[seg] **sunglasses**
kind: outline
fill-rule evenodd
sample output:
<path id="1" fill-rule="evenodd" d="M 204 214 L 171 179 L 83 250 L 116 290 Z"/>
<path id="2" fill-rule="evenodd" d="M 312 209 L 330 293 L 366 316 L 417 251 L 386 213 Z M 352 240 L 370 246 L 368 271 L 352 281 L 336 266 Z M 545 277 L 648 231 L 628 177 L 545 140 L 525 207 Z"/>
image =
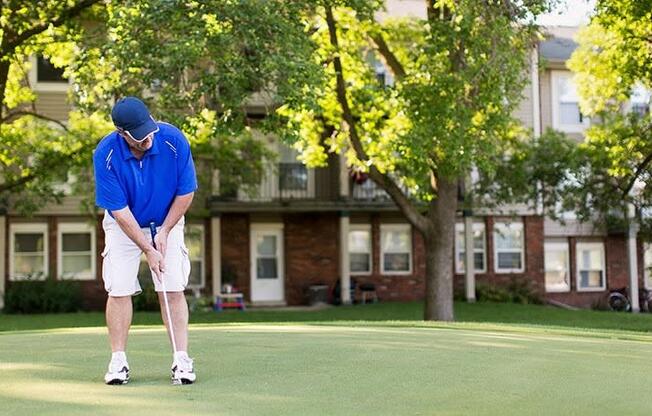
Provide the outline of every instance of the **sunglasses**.
<path id="1" fill-rule="evenodd" d="M 122 135 L 126 136 L 133 141 L 137 143 L 141 143 L 153 136 L 153 134 L 159 131 L 158 127 L 154 130 L 149 133 L 139 140 L 133 137 L 131 133 L 127 130 L 122 129 L 118 127 L 117 126 L 118 133 L 119 131 Z"/>

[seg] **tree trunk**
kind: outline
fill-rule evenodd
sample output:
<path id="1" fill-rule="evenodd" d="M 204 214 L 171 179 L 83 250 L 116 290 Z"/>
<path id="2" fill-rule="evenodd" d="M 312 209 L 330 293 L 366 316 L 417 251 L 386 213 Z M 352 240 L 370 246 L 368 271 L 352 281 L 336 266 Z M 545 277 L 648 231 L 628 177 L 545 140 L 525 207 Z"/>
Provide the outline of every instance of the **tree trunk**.
<path id="1" fill-rule="evenodd" d="M 457 196 L 458 192 L 456 180 L 439 179 L 437 186 L 438 196 L 431 202 L 428 217 L 430 225 L 424 235 L 426 254 L 426 274 L 424 320 L 450 321 L 454 320 L 453 301 L 453 261 L 455 226 L 455 216 L 457 205 Z"/>

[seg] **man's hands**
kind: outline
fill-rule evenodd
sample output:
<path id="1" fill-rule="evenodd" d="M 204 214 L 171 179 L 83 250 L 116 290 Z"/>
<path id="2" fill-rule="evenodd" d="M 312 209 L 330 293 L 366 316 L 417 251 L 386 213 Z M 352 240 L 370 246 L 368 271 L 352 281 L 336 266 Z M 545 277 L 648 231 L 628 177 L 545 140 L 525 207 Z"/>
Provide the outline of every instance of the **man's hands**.
<path id="1" fill-rule="evenodd" d="M 163 281 L 161 276 L 165 271 L 165 266 L 164 261 L 169 231 L 165 227 L 161 227 L 154 238 L 154 245 L 145 253 L 149 266 L 153 271 L 159 282 Z"/>
<path id="2" fill-rule="evenodd" d="M 169 231 L 165 227 L 161 227 L 157 232 L 154 240 L 156 249 L 158 250 L 161 255 L 165 258 L 166 250 L 167 246 L 167 242 Z"/>
<path id="3" fill-rule="evenodd" d="M 163 281 L 161 276 L 165 270 L 164 260 L 164 256 L 156 249 L 152 246 L 150 246 L 150 249 L 145 252 L 148 264 L 151 270 L 153 270 L 155 275 L 159 282 Z"/>

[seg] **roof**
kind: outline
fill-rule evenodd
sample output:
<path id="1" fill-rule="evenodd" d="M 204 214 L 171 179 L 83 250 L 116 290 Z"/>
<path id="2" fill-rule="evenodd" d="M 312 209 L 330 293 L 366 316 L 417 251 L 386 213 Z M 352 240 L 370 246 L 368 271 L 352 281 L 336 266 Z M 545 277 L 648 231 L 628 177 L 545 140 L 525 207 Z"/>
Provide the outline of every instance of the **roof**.
<path id="1" fill-rule="evenodd" d="M 545 27 L 546 39 L 539 44 L 540 57 L 548 61 L 562 63 L 569 59 L 571 55 L 578 45 L 573 39 L 574 35 L 578 28 L 574 27 Z"/>

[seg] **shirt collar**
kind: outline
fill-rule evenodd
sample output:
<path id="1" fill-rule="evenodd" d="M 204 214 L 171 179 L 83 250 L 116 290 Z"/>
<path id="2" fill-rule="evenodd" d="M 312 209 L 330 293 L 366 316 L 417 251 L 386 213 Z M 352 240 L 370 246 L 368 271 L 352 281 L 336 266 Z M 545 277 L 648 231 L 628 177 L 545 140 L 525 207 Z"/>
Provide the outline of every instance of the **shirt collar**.
<path id="1" fill-rule="evenodd" d="M 124 160 L 127 160 L 131 158 L 135 158 L 124 138 L 120 134 L 116 132 L 116 136 L 119 143 L 119 147 Z M 148 156 L 159 154 L 159 149 L 158 142 L 160 141 L 159 134 L 155 132 L 154 136 L 153 143 L 151 148 L 145 152 L 143 158 L 150 157 Z"/>

